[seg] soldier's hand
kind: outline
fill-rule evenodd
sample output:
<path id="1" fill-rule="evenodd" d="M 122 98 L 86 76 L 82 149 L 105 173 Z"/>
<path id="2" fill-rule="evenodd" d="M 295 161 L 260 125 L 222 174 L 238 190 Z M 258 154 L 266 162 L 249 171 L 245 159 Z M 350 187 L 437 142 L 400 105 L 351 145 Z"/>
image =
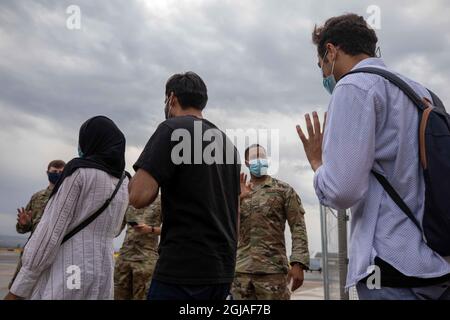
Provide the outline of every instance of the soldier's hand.
<path id="1" fill-rule="evenodd" d="M 23 208 L 17 209 L 18 213 L 17 221 L 20 225 L 25 226 L 30 224 L 31 222 L 32 212 L 30 211 L 26 211 L 25 208 L 21 207 Z"/>
<path id="2" fill-rule="evenodd" d="M 241 173 L 240 176 L 240 188 L 241 190 L 240 199 L 247 198 L 252 190 L 252 186 L 250 182 L 247 182 L 247 174 L 243 173 Z"/>
<path id="3" fill-rule="evenodd" d="M 288 276 L 289 283 L 292 278 L 292 284 L 291 291 L 293 292 L 302 286 L 304 281 L 304 272 L 302 268 L 301 268 L 299 264 L 294 264 L 289 271 Z"/>
<path id="4" fill-rule="evenodd" d="M 137 233 L 142 234 L 147 234 L 152 232 L 152 228 L 149 226 L 145 224 L 139 224 L 133 227 L 133 228 Z"/>

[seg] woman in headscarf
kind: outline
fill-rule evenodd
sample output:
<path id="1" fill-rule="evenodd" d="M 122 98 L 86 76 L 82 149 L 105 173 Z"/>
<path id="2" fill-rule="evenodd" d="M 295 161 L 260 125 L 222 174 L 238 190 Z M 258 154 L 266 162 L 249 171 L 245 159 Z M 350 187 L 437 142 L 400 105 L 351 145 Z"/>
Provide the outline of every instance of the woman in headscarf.
<path id="1" fill-rule="evenodd" d="M 114 122 L 102 115 L 86 121 L 79 130 L 79 158 L 75 158 L 67 164 L 60 179 L 55 186 L 38 227 L 25 247 L 22 262 L 22 267 L 11 288 L 7 298 L 12 299 L 22 298 L 31 299 L 113 299 L 113 239 L 119 231 L 128 203 L 128 178 L 124 179 L 112 201 L 101 214 L 83 229 L 63 243 L 63 238 L 99 209 L 112 195 L 124 172 L 125 164 L 125 138 Z"/>

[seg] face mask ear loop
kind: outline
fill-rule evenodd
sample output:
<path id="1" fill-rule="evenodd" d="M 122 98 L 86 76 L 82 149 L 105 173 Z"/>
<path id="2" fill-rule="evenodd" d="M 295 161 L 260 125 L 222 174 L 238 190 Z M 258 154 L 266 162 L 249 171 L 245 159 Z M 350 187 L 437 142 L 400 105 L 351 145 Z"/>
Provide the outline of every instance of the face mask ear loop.
<path id="1" fill-rule="evenodd" d="M 331 72 L 331 74 L 329 74 L 334 76 L 334 72 L 333 74 L 335 65 L 336 58 L 333 62 Z"/>
<path id="2" fill-rule="evenodd" d="M 327 49 L 323 57 L 322 61 L 322 65 L 321 67 L 323 71 L 324 60 L 327 56 L 328 52 L 328 49 Z M 336 59 L 335 59 L 332 64 L 331 74 L 329 76 L 333 75 Z"/>
<path id="3" fill-rule="evenodd" d="M 170 103 L 171 103 L 171 102 L 172 92 L 168 98 L 167 104 L 169 107 L 167 113 L 167 119 L 171 118 L 170 117 L 170 112 L 172 107 Z"/>
<path id="4" fill-rule="evenodd" d="M 170 117 L 170 112 L 172 108 L 171 104 L 170 106 L 170 100 L 169 103 L 169 107 L 167 117 L 168 119 L 172 117 Z"/>
<path id="5" fill-rule="evenodd" d="M 377 58 L 381 58 L 381 48 L 378 46 L 376 49 L 375 55 Z"/>
<path id="6" fill-rule="evenodd" d="M 324 60 L 326 57 L 328 53 L 328 49 L 327 49 L 323 57 L 322 58 L 321 68 L 323 72 L 323 66 L 325 62 Z"/>

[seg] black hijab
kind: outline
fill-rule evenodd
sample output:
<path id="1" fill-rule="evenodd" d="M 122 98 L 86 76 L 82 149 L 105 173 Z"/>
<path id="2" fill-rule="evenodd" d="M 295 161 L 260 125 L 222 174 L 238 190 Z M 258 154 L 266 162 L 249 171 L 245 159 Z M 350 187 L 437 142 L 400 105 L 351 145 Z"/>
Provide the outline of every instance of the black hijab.
<path id="1" fill-rule="evenodd" d="M 79 133 L 79 147 L 83 154 L 82 158 L 76 158 L 68 162 L 64 169 L 61 177 L 56 184 L 50 196 L 51 197 L 56 194 L 64 179 L 70 176 L 79 168 L 93 168 L 101 170 L 108 173 L 114 177 L 121 178 L 125 168 L 125 150 L 126 140 L 124 135 L 112 120 L 104 116 L 96 116 L 86 121 L 81 127 Z"/>

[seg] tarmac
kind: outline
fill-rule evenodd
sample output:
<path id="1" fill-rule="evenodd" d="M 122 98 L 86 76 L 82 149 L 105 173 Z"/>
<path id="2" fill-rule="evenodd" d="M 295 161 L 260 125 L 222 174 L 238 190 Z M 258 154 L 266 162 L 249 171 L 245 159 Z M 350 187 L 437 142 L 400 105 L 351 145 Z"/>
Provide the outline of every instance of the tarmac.
<path id="1" fill-rule="evenodd" d="M 305 280 L 303 286 L 291 294 L 291 300 L 323 300 L 324 296 L 321 275 L 317 273 L 305 272 Z M 12 249 L 0 249 L 0 299 L 2 299 L 8 292 L 7 286 L 14 273 L 19 257 L 19 251 Z"/>

